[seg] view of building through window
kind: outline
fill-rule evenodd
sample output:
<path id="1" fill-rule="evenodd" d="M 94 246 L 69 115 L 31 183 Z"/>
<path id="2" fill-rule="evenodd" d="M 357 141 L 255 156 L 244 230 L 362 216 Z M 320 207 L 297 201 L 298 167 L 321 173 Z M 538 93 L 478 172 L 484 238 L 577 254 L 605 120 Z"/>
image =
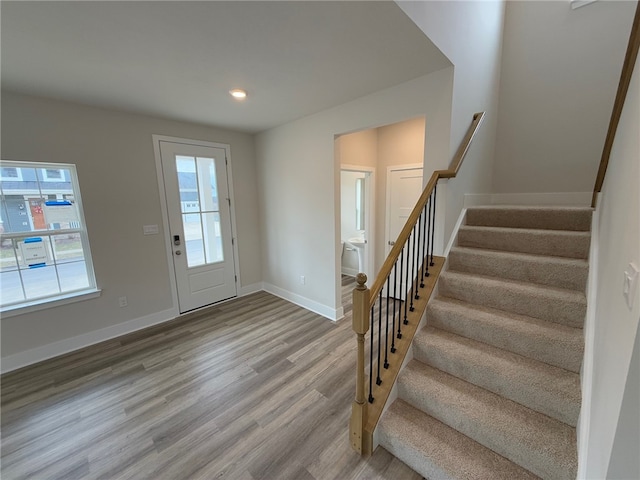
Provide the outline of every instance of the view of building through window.
<path id="1" fill-rule="evenodd" d="M 3 310 L 51 300 L 74 293 L 95 289 L 95 281 L 79 194 L 75 165 L 3 161 L 0 172 L 0 302 Z"/>

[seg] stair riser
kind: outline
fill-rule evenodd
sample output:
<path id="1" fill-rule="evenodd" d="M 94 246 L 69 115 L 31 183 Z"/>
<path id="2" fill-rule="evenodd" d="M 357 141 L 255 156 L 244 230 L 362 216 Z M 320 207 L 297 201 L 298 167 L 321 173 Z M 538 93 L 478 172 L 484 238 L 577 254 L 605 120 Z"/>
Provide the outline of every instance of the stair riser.
<path id="1" fill-rule="evenodd" d="M 575 466 L 557 465 L 542 451 L 531 450 L 530 446 L 516 440 L 497 424 L 483 420 L 478 416 L 485 416 L 488 412 L 477 412 L 474 403 L 450 404 L 447 399 L 456 392 L 444 392 L 448 388 L 437 382 L 424 385 L 424 390 L 418 394 L 406 388 L 401 378 L 398 384 L 398 390 L 399 398 L 483 445 L 542 478 L 551 478 L 561 480 L 575 480 Z M 567 437 L 562 443 L 566 445 L 575 445 L 575 439 L 567 433 Z"/>
<path id="2" fill-rule="evenodd" d="M 448 308 L 446 304 L 431 301 L 427 309 L 428 325 L 432 326 L 518 354 L 538 361 L 574 372 L 579 373 L 583 356 L 583 335 L 560 335 L 555 331 L 543 331 L 539 329 L 526 330 L 517 324 L 513 325 L 507 323 L 501 318 L 492 317 L 480 312 L 469 310 L 461 311 Z"/>
<path id="3" fill-rule="evenodd" d="M 453 249 L 449 256 L 449 270 L 484 275 L 569 289 L 585 292 L 588 273 L 588 264 L 562 263 L 546 261 L 544 257 L 537 259 L 518 257 L 508 257 L 497 255 L 493 252 L 485 252 L 480 249 L 471 252 L 467 251 L 460 251 Z"/>
<path id="4" fill-rule="evenodd" d="M 577 328 L 582 328 L 586 312 L 586 300 L 568 300 L 543 290 L 532 290 L 517 284 L 507 284 L 491 285 L 491 289 L 486 287 L 491 282 L 464 278 L 451 278 L 445 274 L 440 277 L 439 286 L 440 295 L 472 303 L 532 317 Z"/>
<path id="5" fill-rule="evenodd" d="M 538 229 L 584 231 L 589 231 L 591 226 L 592 210 L 573 210 L 539 209 L 528 208 L 520 209 L 478 208 L 471 208 L 467 210 L 466 224 L 470 225 Z"/>
<path id="6" fill-rule="evenodd" d="M 590 238 L 588 234 L 569 232 L 562 232 L 534 230 L 505 230 L 497 231 L 474 227 L 461 227 L 458 233 L 458 245 L 466 247 L 480 248 L 513 252 L 583 259 L 588 257 Z"/>
<path id="7" fill-rule="evenodd" d="M 565 398 L 544 389 L 546 377 L 541 376 L 538 380 L 527 378 L 512 380 L 504 376 L 499 364 L 492 363 L 490 359 L 483 363 L 470 363 L 467 358 L 457 355 L 457 346 L 453 344 L 443 344 L 439 342 L 434 342 L 428 335 L 425 342 L 414 342 L 414 356 L 417 360 L 470 383 L 488 390 L 550 417 L 575 427 L 580 409 L 579 399 L 575 402 L 570 403 Z M 575 390 L 579 390 L 579 385 L 575 384 Z"/>

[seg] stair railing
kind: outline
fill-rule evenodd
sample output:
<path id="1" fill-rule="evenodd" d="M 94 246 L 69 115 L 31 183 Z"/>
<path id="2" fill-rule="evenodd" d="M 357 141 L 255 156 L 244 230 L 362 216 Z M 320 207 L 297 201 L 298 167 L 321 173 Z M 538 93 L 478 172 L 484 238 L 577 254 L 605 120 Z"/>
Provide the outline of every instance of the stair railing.
<path id="1" fill-rule="evenodd" d="M 598 193 L 601 191 L 606 173 L 613 144 L 631 80 L 640 45 L 640 2 L 638 2 L 623 65 L 616 95 L 606 138 L 594 187 L 591 206 L 595 209 Z"/>
<path id="2" fill-rule="evenodd" d="M 401 367 L 445 259 L 434 255 L 437 183 L 440 178 L 455 178 L 478 129 L 485 116 L 485 112 L 475 113 L 472 122 L 448 169 L 434 171 L 380 270 L 370 289 L 366 287 L 367 276 L 361 272 L 356 276 L 357 286 L 353 292 L 352 326 L 357 338 L 356 392 L 350 423 L 350 434 L 352 447 L 361 454 L 370 454 L 373 446 L 373 432 Z M 368 343 L 365 337 L 369 331 Z"/>

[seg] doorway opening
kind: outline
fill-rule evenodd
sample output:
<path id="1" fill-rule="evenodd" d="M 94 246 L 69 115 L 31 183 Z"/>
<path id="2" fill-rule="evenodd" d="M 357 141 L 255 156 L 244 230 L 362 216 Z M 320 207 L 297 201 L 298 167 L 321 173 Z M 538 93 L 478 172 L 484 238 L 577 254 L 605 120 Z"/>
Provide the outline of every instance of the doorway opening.
<path id="1" fill-rule="evenodd" d="M 390 214 L 388 210 L 389 188 L 388 178 L 392 171 L 405 169 L 408 167 L 421 169 L 424 164 L 425 136 L 426 120 L 423 116 L 392 124 L 336 136 L 335 143 L 336 163 L 340 170 L 338 183 L 340 204 L 337 222 L 340 227 L 336 238 L 340 261 L 336 281 L 336 287 L 342 284 L 342 275 L 352 275 L 358 271 L 358 239 L 363 236 L 364 244 L 364 272 L 368 278 L 367 284 L 370 286 L 383 263 L 389 250 L 389 233 L 388 218 Z M 366 217 L 363 232 L 349 228 L 361 214 L 355 207 L 356 182 L 357 178 L 363 178 Z M 418 178 L 418 191 L 424 184 L 424 179 Z"/>

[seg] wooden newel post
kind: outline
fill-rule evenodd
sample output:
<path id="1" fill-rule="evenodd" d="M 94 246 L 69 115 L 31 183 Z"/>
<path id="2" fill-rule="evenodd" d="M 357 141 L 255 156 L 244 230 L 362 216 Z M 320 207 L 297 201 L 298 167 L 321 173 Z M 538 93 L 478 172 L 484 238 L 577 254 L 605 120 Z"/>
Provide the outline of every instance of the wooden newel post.
<path id="1" fill-rule="evenodd" d="M 370 306 L 370 291 L 365 284 L 367 280 L 367 276 L 363 273 L 357 273 L 356 280 L 358 285 L 353 291 L 352 327 L 357 336 L 357 356 L 356 389 L 355 400 L 352 405 L 352 413 L 350 421 L 350 434 L 352 447 L 360 454 L 369 454 L 370 445 L 365 437 L 364 433 L 367 417 L 367 405 L 365 395 L 365 356 L 364 337 L 368 330 L 368 314 Z"/>

